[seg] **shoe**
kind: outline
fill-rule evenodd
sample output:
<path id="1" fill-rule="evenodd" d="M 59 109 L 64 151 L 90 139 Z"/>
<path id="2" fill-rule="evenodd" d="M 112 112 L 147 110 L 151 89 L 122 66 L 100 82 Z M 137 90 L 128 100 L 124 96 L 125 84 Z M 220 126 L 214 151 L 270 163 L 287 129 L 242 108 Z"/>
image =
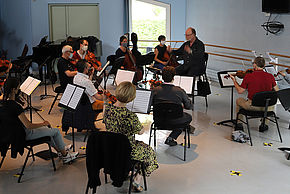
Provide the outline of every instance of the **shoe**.
<path id="1" fill-rule="evenodd" d="M 68 152 L 72 150 L 73 146 L 72 144 L 69 144 L 65 146 L 65 150 Z"/>
<path id="2" fill-rule="evenodd" d="M 243 128 L 243 124 L 241 123 L 237 123 L 235 127 L 235 131 L 244 131 Z"/>
<path id="3" fill-rule="evenodd" d="M 192 134 L 194 134 L 195 130 L 195 127 L 190 125 L 189 133 Z"/>
<path id="4" fill-rule="evenodd" d="M 268 125 L 264 124 L 265 125 L 261 124 L 259 127 L 259 132 L 263 132 L 268 130 Z"/>
<path id="5" fill-rule="evenodd" d="M 132 185 L 132 191 L 135 192 L 142 192 L 144 189 L 141 185 L 135 182 L 133 182 Z"/>
<path id="6" fill-rule="evenodd" d="M 165 142 L 165 144 L 169 145 L 170 146 L 176 146 L 177 144 L 177 142 L 173 139 L 174 138 L 168 137 Z"/>
<path id="7" fill-rule="evenodd" d="M 63 163 L 64 164 L 70 163 L 71 162 L 76 159 L 79 153 L 77 152 L 67 152 L 67 155 L 62 157 Z"/>

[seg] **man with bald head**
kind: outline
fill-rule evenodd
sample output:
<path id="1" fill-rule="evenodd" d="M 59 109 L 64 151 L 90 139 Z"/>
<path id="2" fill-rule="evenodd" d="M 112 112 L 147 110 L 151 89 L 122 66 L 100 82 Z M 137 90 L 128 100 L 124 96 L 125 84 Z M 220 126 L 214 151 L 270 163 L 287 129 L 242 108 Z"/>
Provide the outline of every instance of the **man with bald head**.
<path id="1" fill-rule="evenodd" d="M 63 89 L 65 89 L 68 83 L 73 83 L 73 78 L 77 73 L 78 72 L 74 70 L 71 63 L 70 64 L 70 59 L 71 59 L 73 54 L 73 50 L 71 46 L 67 45 L 65 45 L 62 49 L 62 55 L 59 60 L 57 66 L 59 75 L 60 83 L 60 84 Z"/>
<path id="2" fill-rule="evenodd" d="M 201 75 L 206 72 L 204 71 L 206 70 L 205 65 L 204 55 L 205 49 L 203 42 L 199 40 L 196 36 L 196 31 L 194 28 L 190 27 L 186 30 L 185 35 L 185 37 L 187 41 L 177 50 L 172 50 L 169 46 L 168 50 L 169 52 L 173 52 L 176 56 L 182 56 L 184 60 L 184 64 L 180 65 L 176 68 L 176 74 L 178 75 L 191 76 L 196 76 Z"/>

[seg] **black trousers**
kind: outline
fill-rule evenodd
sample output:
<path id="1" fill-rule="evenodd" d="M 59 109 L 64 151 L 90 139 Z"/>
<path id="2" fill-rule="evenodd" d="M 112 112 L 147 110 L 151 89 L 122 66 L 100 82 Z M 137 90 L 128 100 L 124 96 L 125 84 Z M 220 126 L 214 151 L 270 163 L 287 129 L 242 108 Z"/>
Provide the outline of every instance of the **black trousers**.
<path id="1" fill-rule="evenodd" d="M 192 116 L 191 115 L 187 113 L 183 113 L 183 117 L 178 118 L 173 120 L 170 120 L 170 125 L 175 126 L 173 127 L 177 129 L 175 129 L 170 133 L 169 137 L 174 138 L 172 139 L 177 139 L 180 134 L 181 134 L 183 130 L 184 129 L 180 126 L 189 125 L 192 120 Z"/>

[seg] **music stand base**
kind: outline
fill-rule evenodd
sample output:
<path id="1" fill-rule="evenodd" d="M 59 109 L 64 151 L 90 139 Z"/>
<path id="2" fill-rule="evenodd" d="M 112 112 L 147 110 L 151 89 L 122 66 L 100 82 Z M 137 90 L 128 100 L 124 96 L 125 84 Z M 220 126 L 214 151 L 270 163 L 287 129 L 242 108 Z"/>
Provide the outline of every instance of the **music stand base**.
<path id="1" fill-rule="evenodd" d="M 56 97 L 54 95 L 42 94 L 44 95 L 40 95 L 40 100 L 46 99 L 47 98 L 51 98 Z"/>
<path id="2" fill-rule="evenodd" d="M 217 123 L 217 125 L 222 125 L 230 127 L 234 127 L 236 123 L 236 120 L 231 119 L 229 120 L 225 120 Z M 233 125 L 228 124 L 226 123 L 230 123 Z"/>

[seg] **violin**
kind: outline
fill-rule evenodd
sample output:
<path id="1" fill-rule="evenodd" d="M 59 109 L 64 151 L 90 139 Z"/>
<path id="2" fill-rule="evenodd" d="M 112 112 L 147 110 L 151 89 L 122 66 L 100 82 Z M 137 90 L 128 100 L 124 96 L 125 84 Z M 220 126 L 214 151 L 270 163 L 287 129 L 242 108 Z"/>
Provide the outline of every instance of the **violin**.
<path id="1" fill-rule="evenodd" d="M 104 90 L 104 88 L 100 85 L 99 85 L 102 89 L 103 90 L 96 89 L 98 90 L 98 94 L 103 94 L 109 99 L 109 103 L 112 103 L 113 104 L 117 102 L 117 100 L 116 96 L 112 95 L 109 91 Z"/>
<path id="2" fill-rule="evenodd" d="M 98 68 L 101 67 L 101 62 L 96 59 L 94 54 L 91 52 L 89 50 L 85 56 L 85 60 L 88 61 L 96 70 L 100 69 Z"/>
<path id="3" fill-rule="evenodd" d="M 255 70 L 253 69 L 247 69 L 246 71 L 240 70 L 239 69 L 236 73 L 232 74 L 231 75 L 236 76 L 241 79 L 242 79 L 247 75 L 245 74 L 251 73 Z M 226 75 L 223 77 L 227 79 L 230 78 L 230 75 Z"/>
<path id="4" fill-rule="evenodd" d="M 276 74 L 274 74 L 274 77 L 277 77 L 279 74 L 282 75 L 281 73 L 283 72 L 287 72 L 285 73 L 290 74 L 290 69 L 287 69 L 280 71 Z"/>

